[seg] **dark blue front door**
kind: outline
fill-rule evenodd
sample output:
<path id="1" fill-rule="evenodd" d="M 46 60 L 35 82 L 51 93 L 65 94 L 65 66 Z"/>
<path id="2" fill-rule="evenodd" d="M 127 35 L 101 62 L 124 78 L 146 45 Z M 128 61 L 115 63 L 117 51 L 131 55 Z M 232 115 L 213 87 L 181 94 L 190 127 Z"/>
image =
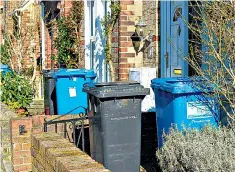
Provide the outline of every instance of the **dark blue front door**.
<path id="1" fill-rule="evenodd" d="M 171 77 L 188 76 L 188 63 L 184 58 L 188 53 L 188 29 L 185 23 L 188 19 L 188 1 L 161 1 L 161 38 L 161 77 Z"/>

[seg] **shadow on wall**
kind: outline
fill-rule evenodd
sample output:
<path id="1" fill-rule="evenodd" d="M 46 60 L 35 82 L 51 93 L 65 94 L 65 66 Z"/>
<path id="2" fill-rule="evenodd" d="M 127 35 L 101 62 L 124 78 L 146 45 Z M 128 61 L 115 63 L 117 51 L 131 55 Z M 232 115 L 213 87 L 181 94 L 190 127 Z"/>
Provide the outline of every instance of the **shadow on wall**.
<path id="1" fill-rule="evenodd" d="M 100 16 L 98 16 L 95 20 L 95 47 L 94 51 L 95 61 L 95 70 L 98 76 L 97 81 L 100 82 L 105 81 L 105 78 L 104 73 L 106 73 L 106 71 L 104 71 L 104 67 L 106 62 L 105 61 L 105 51 L 104 53 L 105 45 L 105 40 L 106 42 L 104 35 L 103 37 L 103 32 L 101 22 L 102 22 Z"/>
<path id="2" fill-rule="evenodd" d="M 106 81 L 106 73 L 107 73 L 106 69 L 105 54 L 104 50 L 105 48 L 106 40 L 104 36 L 103 35 L 102 24 L 102 20 L 99 15 L 95 20 L 95 38 L 94 42 L 90 41 L 90 42 L 86 47 L 86 51 L 87 49 L 89 53 L 86 53 L 86 56 L 90 58 L 90 68 L 94 70 L 97 75 L 96 82 L 99 82 Z"/>

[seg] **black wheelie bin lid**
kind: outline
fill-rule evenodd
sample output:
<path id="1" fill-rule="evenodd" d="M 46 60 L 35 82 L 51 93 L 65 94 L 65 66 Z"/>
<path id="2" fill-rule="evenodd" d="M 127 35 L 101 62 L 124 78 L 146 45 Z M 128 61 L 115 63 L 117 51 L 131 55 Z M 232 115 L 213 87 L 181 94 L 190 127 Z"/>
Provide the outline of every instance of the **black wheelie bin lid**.
<path id="1" fill-rule="evenodd" d="M 42 73 L 44 77 L 48 78 L 52 78 L 53 76 L 59 69 L 52 69 L 48 70 L 42 70 Z"/>
<path id="2" fill-rule="evenodd" d="M 151 93 L 149 88 L 145 88 L 137 82 L 132 81 L 130 82 L 112 82 L 94 83 L 85 83 L 83 86 L 83 91 L 96 97 L 101 98 L 122 97 L 141 96 L 145 96 Z"/>

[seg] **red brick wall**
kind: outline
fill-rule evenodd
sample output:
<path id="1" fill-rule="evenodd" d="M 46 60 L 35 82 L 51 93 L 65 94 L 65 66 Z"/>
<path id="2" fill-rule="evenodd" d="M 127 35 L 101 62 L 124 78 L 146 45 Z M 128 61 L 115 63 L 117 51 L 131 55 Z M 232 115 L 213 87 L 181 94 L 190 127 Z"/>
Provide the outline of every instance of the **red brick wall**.
<path id="1" fill-rule="evenodd" d="M 32 142 L 31 138 L 32 134 L 38 134 L 43 133 L 44 125 L 43 127 L 44 121 L 45 116 L 47 121 L 48 120 L 59 117 L 57 115 L 49 116 L 41 115 L 36 116 L 21 118 L 11 118 L 10 122 L 11 126 L 10 132 L 11 134 L 11 142 L 12 146 L 11 148 L 12 156 L 13 168 L 15 172 L 26 171 L 31 171 L 32 169 L 32 160 L 33 162 L 31 155 Z M 57 127 L 57 133 L 63 136 L 64 132 L 64 125 L 62 124 L 58 124 Z M 48 125 L 47 132 L 50 133 L 54 133 L 56 132 L 55 127 L 55 125 Z M 23 124 L 26 132 L 21 135 L 20 134 L 19 129 Z M 74 118 L 74 115 L 70 116 L 66 116 L 59 118 L 62 119 Z M 70 130 L 67 130 L 67 133 L 71 139 L 72 136 Z"/>
<path id="2" fill-rule="evenodd" d="M 124 0 L 120 0 L 121 10 L 119 18 L 118 24 L 114 30 L 113 34 L 112 43 L 113 41 L 112 50 L 114 56 L 113 60 L 116 74 L 116 80 L 125 81 L 129 79 L 129 69 L 136 67 L 156 67 L 158 72 L 159 60 L 160 56 L 159 55 L 159 28 L 158 30 L 159 24 L 159 1 L 144 1 Z M 131 37 L 135 31 L 135 25 L 141 15 L 142 15 L 144 22 L 148 25 L 144 28 L 144 36 L 146 36 L 149 30 L 153 30 L 152 37 L 152 49 L 153 53 L 151 58 L 147 58 L 147 48 L 143 48 L 142 51 L 137 54 L 135 51 Z M 143 42 L 139 49 L 139 50 L 143 47 Z"/>
<path id="3" fill-rule="evenodd" d="M 67 16 L 68 16 L 71 9 L 73 5 L 72 6 L 73 1 L 62 0 L 61 3 L 61 8 L 63 8 L 63 12 L 62 15 Z"/>
<path id="4" fill-rule="evenodd" d="M 0 44 L 4 43 L 3 42 L 3 38 L 4 24 L 4 11 L 1 9 L 4 9 L 4 1 L 0 1 Z"/>
<path id="5" fill-rule="evenodd" d="M 46 53 L 45 51 L 46 56 L 45 61 L 45 68 L 50 69 L 52 64 L 51 63 L 51 38 L 49 34 L 48 28 L 45 27 L 45 49 Z"/>
<path id="6" fill-rule="evenodd" d="M 40 45 L 41 35 L 40 30 L 41 32 L 40 13 L 40 5 L 35 4 L 34 11 L 33 9 L 33 14 L 27 9 L 22 12 L 22 24 L 24 31 L 25 32 L 29 34 L 28 28 L 29 29 L 31 25 L 30 17 L 34 16 L 34 20 L 36 20 L 36 24 L 33 28 L 34 31 L 32 36 L 27 35 L 23 45 L 24 49 L 24 59 L 23 64 L 24 68 L 32 67 L 32 61 L 33 63 L 32 57 L 33 53 L 29 53 L 29 48 L 31 48 L 31 43 L 32 41 L 36 43 L 36 48 L 35 46 L 36 53 L 36 57 L 39 58 L 40 56 Z M 52 60 L 51 56 L 52 52 L 51 41 L 51 37 L 49 36 L 49 32 L 47 27 L 45 27 L 45 50 L 46 52 L 45 67 L 49 69 L 55 65 L 51 64 Z M 73 1 L 62 0 L 61 3 L 58 3 L 58 7 L 61 11 L 61 15 L 68 16 L 70 11 L 71 10 Z M 7 1 L 7 5 L 8 13 L 12 12 L 15 9 L 19 8 L 19 5 L 20 1 Z M 7 16 L 7 26 L 9 33 L 13 33 L 13 21 L 11 16 Z M 82 24 L 82 27 L 80 31 L 81 33 L 81 42 L 82 48 L 80 49 L 84 50 L 84 27 Z M 83 52 L 82 50 L 81 67 L 84 67 L 84 51 Z M 17 69 L 17 60 L 15 56 L 14 59 L 14 68 Z M 3 29 L 3 22 L 0 22 L 1 30 Z M 2 33 L 0 33 L 0 44 L 2 41 Z M 0 6 L 3 6 L 3 1 L 0 1 Z M 54 55 L 56 51 L 57 50 L 53 50 Z M 3 17 L 3 15 L 0 16 Z"/>
<path id="7" fill-rule="evenodd" d="M 23 33 L 28 33 L 25 40 L 23 45 L 24 47 L 25 52 L 24 53 L 24 60 L 23 67 L 26 68 L 32 67 L 33 63 L 33 58 L 34 54 L 35 54 L 37 59 L 40 58 L 40 42 L 41 36 L 40 32 L 41 28 L 40 24 L 40 7 L 39 5 L 35 5 L 34 10 L 30 12 L 30 11 L 27 10 L 23 11 L 22 16 L 22 21 L 21 25 L 23 26 Z M 33 47 L 32 43 L 35 43 L 35 53 L 32 50 Z M 31 30 L 32 28 L 32 32 Z"/>
<path id="8" fill-rule="evenodd" d="M 40 57 L 40 43 L 39 45 L 40 37 L 40 5 L 36 4 L 35 3 L 31 11 L 30 12 L 30 8 L 25 10 L 20 14 L 21 22 L 19 21 L 20 24 L 22 28 L 22 44 L 23 48 L 20 50 L 22 50 L 23 58 L 23 67 L 26 68 L 32 67 L 33 61 L 33 56 L 36 55 L 36 59 Z M 14 25 L 12 15 L 8 15 L 10 14 L 16 9 L 20 7 L 20 1 L 7 1 L 7 16 L 6 25 L 8 34 L 13 34 L 14 29 Z M 14 67 L 17 71 L 18 66 L 16 66 L 18 65 L 16 55 L 13 59 L 14 63 Z M 14 43 L 15 47 L 14 48 L 17 53 L 19 52 L 20 48 L 17 48 L 20 44 L 15 41 Z M 34 50 L 36 51 L 32 52 L 32 47 L 33 47 L 32 43 L 35 43 Z"/>
<path id="9" fill-rule="evenodd" d="M 46 68 L 48 69 L 52 68 L 56 66 L 58 67 L 57 62 L 55 62 L 55 60 L 53 65 L 51 64 L 52 62 L 51 54 L 57 55 L 56 54 L 56 50 L 53 46 L 53 50 L 52 51 L 51 42 L 51 37 L 50 37 L 48 28 L 44 29 L 46 30 L 45 36 L 46 42 Z M 62 2 L 58 3 L 57 8 L 60 9 L 60 16 L 64 16 L 66 17 L 68 16 L 70 12 L 73 7 L 73 3 L 74 1 L 61 0 L 61 1 Z M 80 36 L 81 44 L 80 42 L 81 47 L 81 51 L 80 66 L 81 68 L 85 66 L 84 55 L 85 54 L 84 47 L 85 44 L 84 39 L 84 25 L 82 21 L 82 25 L 80 29 Z M 55 33 L 55 29 L 54 27 L 54 31 Z"/>
<path id="10" fill-rule="evenodd" d="M 11 121 L 11 136 L 12 152 L 12 156 L 13 168 L 15 172 L 22 171 L 31 171 L 32 169 L 31 148 L 31 135 L 33 134 L 37 134 L 42 133 L 43 129 L 44 120 L 45 116 L 44 115 L 40 115 L 40 116 L 27 117 L 23 118 L 12 118 Z M 63 135 L 63 125 L 58 125 L 58 129 L 57 130 L 59 134 Z M 19 129 L 23 124 L 26 132 L 22 135 L 20 135 Z M 55 132 L 55 126 L 51 124 L 48 128 L 48 132 Z M 57 116 L 47 116 L 47 119 L 55 118 Z"/>
<path id="11" fill-rule="evenodd" d="M 31 164 L 31 158 L 30 145 L 31 141 L 30 140 L 32 125 L 32 119 L 28 118 L 21 118 L 17 119 L 12 119 L 11 122 L 11 129 L 12 155 L 13 168 L 15 172 L 22 171 L 29 171 L 32 169 Z M 24 124 L 26 132 L 24 135 L 20 135 L 19 132 L 19 126 Z"/>
<path id="12" fill-rule="evenodd" d="M 133 60 L 130 60 L 134 58 L 135 58 L 135 54 L 132 50 L 132 52 L 130 52 L 130 48 L 133 47 L 131 39 L 131 37 L 134 32 L 134 30 L 132 31 L 129 30 L 130 27 L 135 26 L 135 22 L 133 21 L 132 17 L 134 17 L 134 11 L 130 8 L 129 10 L 129 7 L 134 6 L 134 0 L 121 0 L 120 3 L 122 8 L 121 9 L 119 23 L 119 73 L 118 73 L 120 82 L 121 81 L 125 81 L 129 79 L 129 68 L 134 66 Z"/>
<path id="13" fill-rule="evenodd" d="M 100 171 L 109 172 L 109 170 L 106 170 L 103 165 L 99 164 L 85 153 L 83 152 L 74 145 L 59 135 L 55 133 L 43 133 L 41 134 L 33 135 L 32 138 L 32 167 L 33 171 L 46 171 L 48 172 L 71 171 Z"/>

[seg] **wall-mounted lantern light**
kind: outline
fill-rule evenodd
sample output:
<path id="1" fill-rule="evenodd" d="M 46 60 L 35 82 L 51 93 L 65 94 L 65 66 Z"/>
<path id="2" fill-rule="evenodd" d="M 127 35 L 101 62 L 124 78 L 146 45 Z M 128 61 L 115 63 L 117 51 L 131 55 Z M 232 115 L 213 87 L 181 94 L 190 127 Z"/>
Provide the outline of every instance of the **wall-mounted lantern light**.
<path id="1" fill-rule="evenodd" d="M 152 35 L 153 30 L 149 30 L 146 36 L 144 30 L 144 29 L 147 25 L 144 21 L 142 17 L 140 16 L 139 15 L 139 19 L 135 26 L 136 27 L 135 32 L 132 36 L 131 38 L 133 43 L 134 48 L 136 52 L 137 55 L 140 50 L 141 52 L 142 51 L 147 48 L 147 56 L 148 58 L 152 58 Z M 143 41 L 144 44 L 142 48 L 139 50 L 141 41 Z"/>
<path id="2" fill-rule="evenodd" d="M 137 25 L 136 23 L 136 27 L 139 31 L 139 33 L 142 40 L 144 36 L 144 33 L 143 28 L 147 26 L 147 25 L 144 21 L 140 15 L 139 18 Z"/>

